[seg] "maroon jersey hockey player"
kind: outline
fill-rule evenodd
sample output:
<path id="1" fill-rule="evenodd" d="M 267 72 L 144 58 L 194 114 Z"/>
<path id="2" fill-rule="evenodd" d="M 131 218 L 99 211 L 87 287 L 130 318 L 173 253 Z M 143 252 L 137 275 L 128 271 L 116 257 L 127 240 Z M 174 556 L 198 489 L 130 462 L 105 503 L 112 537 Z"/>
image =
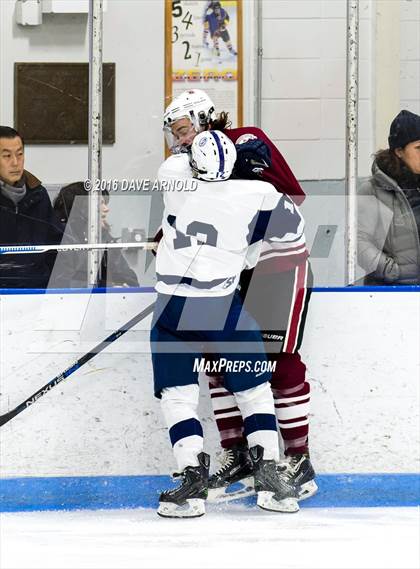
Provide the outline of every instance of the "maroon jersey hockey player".
<path id="1" fill-rule="evenodd" d="M 308 498 L 316 492 L 315 474 L 309 458 L 308 446 L 310 385 L 306 380 L 306 367 L 299 354 L 309 301 L 312 278 L 305 241 L 303 237 L 294 243 L 265 245 L 256 268 L 252 271 L 244 271 L 241 280 L 241 293 L 244 299 L 244 305 L 257 321 L 261 328 L 269 359 L 276 362 L 271 384 L 276 406 L 277 421 L 284 445 L 285 458 L 284 467 L 298 488 L 300 499 Z M 231 128 L 227 112 L 217 114 L 213 103 L 204 91 L 193 89 L 180 94 L 167 108 L 164 115 L 164 130 L 168 146 L 173 154 L 188 150 L 198 132 L 209 129 L 220 130 L 235 143 L 238 155 L 235 167 L 237 178 L 262 179 L 274 185 L 278 191 L 288 195 L 298 206 L 304 201 L 305 194 L 279 150 L 261 129 L 254 127 Z M 211 476 L 209 484 L 209 499 L 226 498 L 225 490 L 233 483 L 242 482 L 242 489 L 238 492 L 229 494 L 230 499 L 253 492 L 252 466 L 243 431 L 243 419 L 231 393 L 224 388 L 223 377 L 215 375 L 209 378 L 210 395 L 222 446 L 225 451 L 220 469 Z"/>

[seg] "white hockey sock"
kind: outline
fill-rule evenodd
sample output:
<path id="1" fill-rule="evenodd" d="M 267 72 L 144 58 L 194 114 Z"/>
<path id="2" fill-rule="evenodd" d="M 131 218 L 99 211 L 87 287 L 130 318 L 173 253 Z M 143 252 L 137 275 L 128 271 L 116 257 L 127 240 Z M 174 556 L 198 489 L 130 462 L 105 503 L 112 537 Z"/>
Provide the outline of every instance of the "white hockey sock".
<path id="1" fill-rule="evenodd" d="M 199 453 L 203 451 L 203 431 L 198 416 L 197 412 L 199 397 L 199 387 L 195 384 L 183 386 L 171 387 L 162 390 L 161 406 L 166 424 L 169 430 L 169 434 L 173 449 L 174 454 L 178 469 L 181 473 L 188 466 L 199 466 L 197 457 Z"/>
<path id="2" fill-rule="evenodd" d="M 250 449 L 257 444 L 264 448 L 264 460 L 272 460 L 279 461 L 279 447 L 273 397 L 270 385 L 267 382 L 256 387 L 235 393 L 236 400 L 238 405 L 241 410 L 244 421 L 244 432 L 247 438 Z"/>

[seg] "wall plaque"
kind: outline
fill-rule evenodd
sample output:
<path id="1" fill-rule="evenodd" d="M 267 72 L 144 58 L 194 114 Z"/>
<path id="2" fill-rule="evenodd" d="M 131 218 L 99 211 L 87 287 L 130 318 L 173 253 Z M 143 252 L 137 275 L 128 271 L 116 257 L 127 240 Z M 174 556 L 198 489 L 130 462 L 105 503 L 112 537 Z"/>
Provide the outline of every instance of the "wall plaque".
<path id="1" fill-rule="evenodd" d="M 89 74 L 88 63 L 20 63 L 15 63 L 15 76 L 14 118 L 15 126 L 28 144 L 88 144 Z M 103 144 L 111 144 L 115 142 L 115 63 L 103 63 Z"/>

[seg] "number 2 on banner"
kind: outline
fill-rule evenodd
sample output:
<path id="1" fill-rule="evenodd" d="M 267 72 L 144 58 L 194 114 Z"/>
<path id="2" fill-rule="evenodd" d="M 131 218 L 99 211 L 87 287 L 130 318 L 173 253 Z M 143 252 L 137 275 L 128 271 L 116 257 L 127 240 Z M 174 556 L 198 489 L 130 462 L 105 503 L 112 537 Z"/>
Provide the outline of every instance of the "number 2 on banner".
<path id="1" fill-rule="evenodd" d="M 190 49 L 190 45 L 188 41 L 183 41 L 182 44 L 185 45 L 185 51 L 184 58 L 185 60 L 190 59 L 191 59 Z"/>

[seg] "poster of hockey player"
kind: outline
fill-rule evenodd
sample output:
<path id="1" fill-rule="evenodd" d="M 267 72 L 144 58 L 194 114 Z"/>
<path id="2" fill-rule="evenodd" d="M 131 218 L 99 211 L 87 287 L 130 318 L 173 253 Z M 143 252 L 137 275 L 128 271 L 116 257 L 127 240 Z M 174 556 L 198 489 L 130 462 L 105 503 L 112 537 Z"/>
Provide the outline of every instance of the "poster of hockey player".
<path id="1" fill-rule="evenodd" d="M 167 101 L 190 87 L 205 89 L 217 107 L 228 112 L 233 126 L 239 126 L 242 122 L 242 73 L 241 0 L 174 0 L 167 3 L 167 42 L 171 42 L 172 50 L 167 46 L 167 59 L 172 59 L 172 66 L 167 60 L 166 93 Z"/>

